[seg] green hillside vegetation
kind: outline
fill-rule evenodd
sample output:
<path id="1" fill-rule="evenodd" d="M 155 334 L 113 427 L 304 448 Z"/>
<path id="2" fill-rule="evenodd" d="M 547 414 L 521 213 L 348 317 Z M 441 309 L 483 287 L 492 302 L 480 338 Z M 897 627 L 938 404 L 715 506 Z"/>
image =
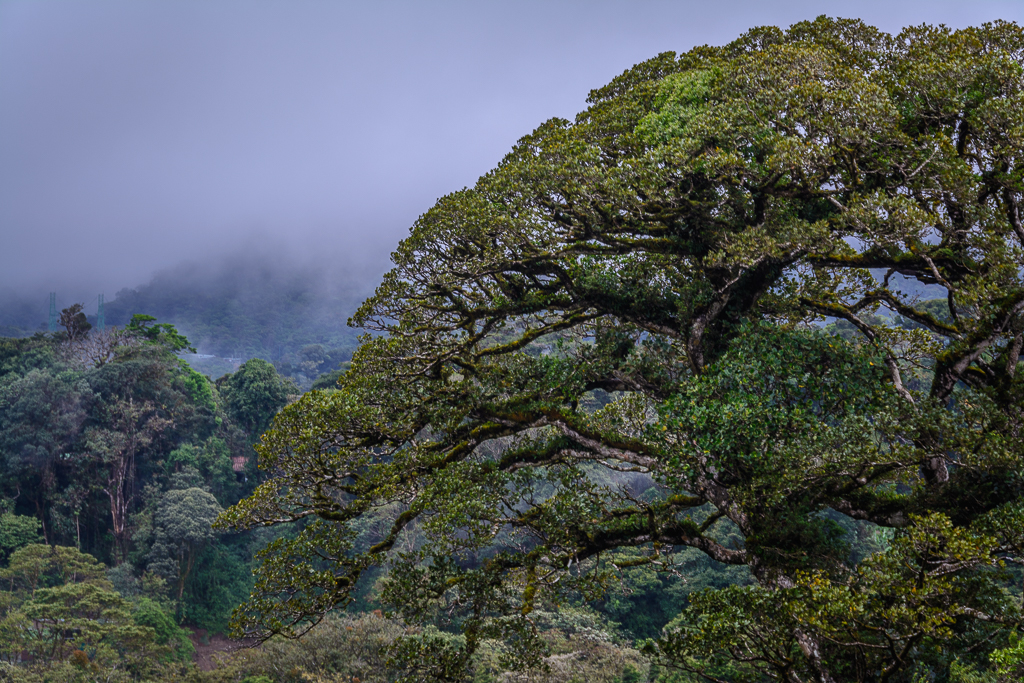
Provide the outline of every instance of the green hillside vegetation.
<path id="1" fill-rule="evenodd" d="M 259 478 L 251 456 L 252 432 L 284 405 L 292 386 L 263 361 L 251 361 L 221 383 L 231 388 L 229 401 L 208 378 L 190 369 L 177 355 L 190 344 L 171 324 L 158 323 L 150 316 L 134 316 L 123 330 L 92 331 L 77 305 L 61 312 L 65 328 L 59 334 L 0 340 L 0 566 L 5 662 L 27 658 L 44 667 L 68 664 L 141 675 L 150 659 L 191 662 L 191 646 L 178 624 L 223 632 L 231 610 L 247 595 L 251 585 L 251 558 L 259 535 L 214 533 L 210 525 L 221 511 L 252 490 Z"/>

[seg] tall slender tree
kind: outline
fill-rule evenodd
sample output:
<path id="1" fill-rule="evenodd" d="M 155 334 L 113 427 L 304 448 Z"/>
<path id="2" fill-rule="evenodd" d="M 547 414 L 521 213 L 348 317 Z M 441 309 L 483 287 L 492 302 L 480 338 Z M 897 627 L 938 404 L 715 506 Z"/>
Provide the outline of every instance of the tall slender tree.
<path id="1" fill-rule="evenodd" d="M 118 565 L 127 559 L 131 531 L 128 521 L 135 497 L 136 457 L 153 442 L 154 437 L 171 424 L 170 420 L 158 415 L 154 405 L 146 401 L 136 401 L 130 397 L 114 401 L 108 408 L 103 426 L 91 428 L 86 435 L 87 447 L 100 464 L 105 476 L 103 491 L 109 499 L 113 533 L 116 548 L 115 561 Z"/>

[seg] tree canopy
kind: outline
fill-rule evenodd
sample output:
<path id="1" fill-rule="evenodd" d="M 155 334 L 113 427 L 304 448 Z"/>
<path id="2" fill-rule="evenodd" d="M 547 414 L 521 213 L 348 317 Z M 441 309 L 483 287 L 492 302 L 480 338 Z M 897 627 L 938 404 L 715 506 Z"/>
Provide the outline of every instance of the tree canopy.
<path id="1" fill-rule="evenodd" d="M 218 380 L 218 386 L 230 413 L 248 432 L 253 440 L 268 427 L 273 417 L 287 402 L 289 394 L 295 390 L 295 386 L 280 377 L 270 362 L 254 357 L 242 364 L 234 374 L 224 376 Z"/>
<path id="2" fill-rule="evenodd" d="M 0 580 L 4 587 L 4 604 L 0 605 L 0 661 L 15 662 L 27 653 L 34 661 L 50 663 L 68 658 L 83 664 L 112 663 L 115 671 L 118 667 L 137 670 L 148 657 L 165 654 L 165 649 L 154 643 L 154 630 L 133 620 L 130 603 L 117 593 L 105 576 L 103 564 L 74 548 L 31 544 L 14 552 L 7 567 L 0 570 Z"/>
<path id="3" fill-rule="evenodd" d="M 421 678 L 455 679 L 482 639 L 501 640 L 509 658 L 530 665 L 540 649 L 530 614 L 546 606 L 599 596 L 631 565 L 672 571 L 673 550 L 690 547 L 723 564 L 746 568 L 754 583 L 700 592 L 649 651 L 703 680 L 894 681 L 980 662 L 1002 647 L 1022 615 L 1005 566 L 1021 559 L 1024 380 L 1019 368 L 1024 332 L 1024 30 L 1004 21 L 958 31 L 919 25 L 892 37 L 858 21 L 820 18 L 788 28 L 755 28 L 729 45 L 658 55 L 590 94 L 590 107 L 573 120 L 551 119 L 525 138 L 476 185 L 444 197 L 419 219 L 393 255 L 394 268 L 350 323 L 382 333 L 365 339 L 335 391 L 312 391 L 282 410 L 257 449 L 270 479 L 222 516 L 222 524 L 245 528 L 303 520 L 303 531 L 264 550 L 253 597 L 235 616 L 239 631 L 295 632 L 352 599 L 358 578 L 374 565 L 391 567 L 381 598 L 410 620 L 439 611 L 465 634 L 465 647 L 425 639 L 397 652 Z M 847 532 L 851 526 L 882 538 L 878 552 L 851 560 Z M 650 483 L 645 487 L 618 485 L 624 471 Z M 368 532 L 365 519 L 386 517 L 384 532 Z M 414 528 L 426 543 L 402 543 Z"/>
<path id="4" fill-rule="evenodd" d="M 199 552 L 216 535 L 211 526 L 222 509 L 212 494 L 196 486 L 184 489 L 170 490 L 161 498 L 154 521 L 156 530 L 154 543 L 151 553 L 150 569 L 175 581 L 176 594 L 180 603 L 187 578 L 192 571 Z"/>
<path id="5" fill-rule="evenodd" d="M 80 329 L 17 339 L 0 338 L 0 579 L 17 560 L 24 564 L 26 547 L 56 548 L 54 558 L 71 551 L 114 566 L 108 577 L 120 596 L 131 603 L 133 615 L 142 608 L 140 600 L 151 600 L 143 625 L 156 628 L 158 645 L 170 643 L 164 617 L 215 632 L 224 631 L 230 610 L 250 591 L 250 534 L 215 534 L 210 527 L 224 505 L 232 504 L 255 486 L 257 477 L 238 476 L 232 462 L 247 462 L 252 452 L 248 437 L 212 381 L 191 369 L 177 354 L 190 346 L 172 324 L 156 323 L 150 316 L 136 315 L 128 328 Z M 98 608 L 82 619 L 106 621 L 121 619 L 104 613 L 112 605 L 103 591 L 90 585 L 59 588 L 60 577 L 54 574 L 41 584 L 67 607 L 76 600 L 92 600 Z M 7 625 L 21 633 L 28 609 L 15 583 L 0 584 L 0 621 L 11 604 L 19 616 Z M 34 664 L 18 659 L 23 648 L 12 645 L 10 660 L 21 680 L 34 668 L 50 666 L 50 655 Z M 53 650 L 52 662 L 75 667 L 75 649 L 60 645 Z M 82 308 L 78 304 L 62 311 L 62 317 L 78 325 Z M 63 635 L 52 629 L 52 622 L 38 638 L 72 639 L 72 629 Z M 172 659 L 190 659 L 185 649 L 177 648 Z M 0 680 L 8 680 L 2 662 L 6 656 L 0 652 Z M 124 668 L 115 658 L 107 662 L 119 672 Z M 133 640 L 121 644 L 130 651 Z M 172 640 L 181 645 L 180 632 Z"/>

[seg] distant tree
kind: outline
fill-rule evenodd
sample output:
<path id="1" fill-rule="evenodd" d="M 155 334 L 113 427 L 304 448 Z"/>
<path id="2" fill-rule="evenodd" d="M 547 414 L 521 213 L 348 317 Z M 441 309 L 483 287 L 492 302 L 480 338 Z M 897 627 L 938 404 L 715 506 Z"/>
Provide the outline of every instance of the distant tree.
<path id="1" fill-rule="evenodd" d="M 5 590 L 20 597 L 25 598 L 33 596 L 37 589 L 65 584 L 71 582 L 93 582 L 105 580 L 105 566 L 93 557 L 74 548 L 62 546 L 51 546 L 43 544 L 30 544 L 14 552 L 11 556 L 8 566 L 1 574 Z"/>
<path id="2" fill-rule="evenodd" d="M 131 333 L 112 327 L 102 331 L 93 331 L 84 339 L 73 347 L 69 355 L 83 366 L 90 367 L 101 367 L 121 356 L 129 355 L 144 342 Z"/>
<path id="3" fill-rule="evenodd" d="M 84 340 L 92 326 L 87 320 L 85 313 L 83 311 L 83 305 L 77 303 L 69 307 L 62 310 L 59 319 L 61 326 L 65 328 L 66 334 L 66 340 L 71 343 L 75 343 Z"/>
<path id="4" fill-rule="evenodd" d="M 184 382 L 187 392 L 194 403 L 210 410 L 216 410 L 216 403 L 213 392 L 213 385 L 208 377 L 195 371 L 190 368 L 184 378 Z"/>
<path id="5" fill-rule="evenodd" d="M 167 646 L 170 650 L 168 658 L 183 662 L 191 662 L 195 649 L 189 637 L 190 632 L 176 623 L 172 615 L 152 599 L 143 597 L 139 600 L 133 612 L 133 618 L 136 624 L 153 629 L 156 643 L 162 646 Z"/>
<path id="6" fill-rule="evenodd" d="M 56 531 L 70 536 L 72 525 L 74 528 L 75 546 L 81 550 L 81 517 L 89 500 L 95 491 L 95 484 L 87 478 L 82 481 L 77 481 L 64 486 L 59 492 L 55 493 L 52 499 L 53 504 L 50 511 L 50 515 Z"/>
<path id="7" fill-rule="evenodd" d="M 176 597 L 180 605 L 186 582 L 190 576 L 200 552 L 218 534 L 211 526 L 223 510 L 213 495 L 203 489 L 194 487 L 178 490 L 172 490 L 165 493 L 159 504 L 154 522 L 156 533 L 150 556 L 149 568 L 174 582 Z"/>
<path id="8" fill-rule="evenodd" d="M 126 657 L 144 659 L 149 652 L 158 653 L 153 629 L 138 625 L 132 616 L 130 603 L 116 593 L 105 575 L 105 567 L 94 558 L 73 548 L 39 545 L 29 545 L 15 552 L 7 569 L 0 571 L 0 580 L 7 584 L 16 601 L 0 622 L 0 658 L 13 661 L 26 651 L 36 663 L 48 663 L 70 659 L 77 655 L 83 664 L 98 660 L 122 660 Z"/>
<path id="9" fill-rule="evenodd" d="M 73 451 L 89 416 L 89 409 L 95 397 L 89 386 L 80 382 L 73 373 L 55 372 L 34 367 L 22 376 L 12 373 L 0 381 L 0 456 L 5 462 L 0 474 L 0 478 L 7 479 L 11 487 L 23 492 L 43 526 L 44 537 L 52 543 L 49 525 L 49 511 L 58 481 L 58 467 L 68 461 L 61 457 Z"/>
<path id="10" fill-rule="evenodd" d="M 300 367 L 303 374 L 310 378 L 316 378 L 320 373 L 320 369 L 324 364 L 327 359 L 327 354 L 323 346 L 319 344 L 305 346 L 299 353 L 300 361 Z"/>
<path id="11" fill-rule="evenodd" d="M 221 378 L 216 382 L 228 411 L 235 421 L 244 427 L 252 440 L 266 430 L 275 414 L 287 404 L 289 395 L 297 391 L 292 383 L 279 376 L 273 365 L 261 359 L 249 359 L 234 373 Z"/>
<path id="12" fill-rule="evenodd" d="M 16 377 L 26 375 L 30 370 L 51 366 L 56 360 L 55 346 L 52 339 L 41 333 L 37 333 L 34 337 L 16 339 L 6 338 L 0 338 L 0 377 Z"/>
<path id="13" fill-rule="evenodd" d="M 339 378 L 344 374 L 345 370 L 337 370 L 325 373 L 316 378 L 316 379 L 311 386 L 311 390 L 336 389 Z"/>
<path id="14" fill-rule="evenodd" d="M 159 344 L 164 346 L 173 352 L 187 351 L 195 354 L 196 349 L 192 347 L 187 338 L 179 333 L 173 324 L 165 323 L 156 323 L 156 318 L 150 315 L 134 314 L 124 329 L 125 333 L 139 338 L 149 343 Z"/>
<path id="15" fill-rule="evenodd" d="M 234 472 L 229 448 L 223 439 L 212 437 L 200 446 L 184 443 L 169 454 L 166 461 L 168 467 L 176 473 L 182 472 L 183 468 L 192 468 L 198 476 L 199 486 L 206 486 L 220 500 L 237 500 L 239 483 Z M 171 488 L 181 488 L 172 484 Z"/>

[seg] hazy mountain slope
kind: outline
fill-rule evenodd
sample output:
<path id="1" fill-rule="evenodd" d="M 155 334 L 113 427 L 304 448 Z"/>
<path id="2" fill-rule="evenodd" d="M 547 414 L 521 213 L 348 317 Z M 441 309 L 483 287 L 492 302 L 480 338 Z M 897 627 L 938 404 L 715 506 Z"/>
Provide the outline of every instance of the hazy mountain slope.
<path id="1" fill-rule="evenodd" d="M 253 249 L 243 249 L 225 258 L 187 262 L 158 273 L 147 283 L 106 296 L 105 313 L 106 325 L 124 326 L 136 312 L 151 315 L 163 322 L 174 323 L 201 353 L 222 357 L 260 357 L 282 363 L 300 363 L 300 350 L 316 343 L 328 350 L 353 350 L 358 332 L 346 326 L 347 318 L 376 285 L 376 278 L 331 265 L 325 259 L 317 263 L 305 262 Z M 5 296 L 0 303 L 0 336 L 21 336 L 46 329 L 48 293 L 40 293 Z M 96 296 L 74 298 L 84 303 L 90 322 L 96 323 Z M 58 292 L 58 307 L 70 306 L 67 293 Z M 336 351 L 331 358 L 346 354 Z"/>

